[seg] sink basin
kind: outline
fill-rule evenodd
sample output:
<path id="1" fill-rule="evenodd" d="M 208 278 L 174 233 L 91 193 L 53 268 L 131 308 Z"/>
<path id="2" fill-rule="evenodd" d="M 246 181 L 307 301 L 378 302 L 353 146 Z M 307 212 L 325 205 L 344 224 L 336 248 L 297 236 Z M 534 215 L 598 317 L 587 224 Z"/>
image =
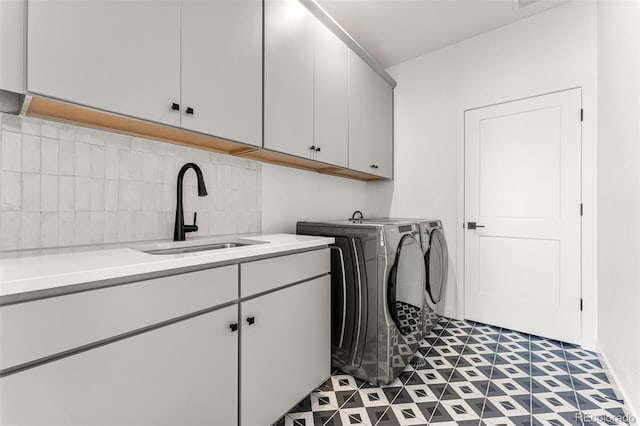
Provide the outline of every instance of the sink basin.
<path id="1" fill-rule="evenodd" d="M 164 255 L 188 253 L 225 249 L 228 249 L 265 243 L 264 241 L 260 241 L 240 239 L 224 241 L 212 241 L 202 242 L 199 244 L 187 243 L 188 245 L 182 242 L 151 245 L 142 247 L 136 247 L 136 249 L 148 254 L 160 255 Z"/>

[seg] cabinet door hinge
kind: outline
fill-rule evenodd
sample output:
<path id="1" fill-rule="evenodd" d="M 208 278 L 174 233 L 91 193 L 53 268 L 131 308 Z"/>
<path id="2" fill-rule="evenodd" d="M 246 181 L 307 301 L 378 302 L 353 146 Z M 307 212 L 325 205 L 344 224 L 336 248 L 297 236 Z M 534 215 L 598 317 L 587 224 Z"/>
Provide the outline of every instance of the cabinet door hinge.
<path id="1" fill-rule="evenodd" d="M 580 114 L 580 121 L 583 122 L 584 120 L 584 111 L 581 107 Z"/>
<path id="2" fill-rule="evenodd" d="M 583 300 L 581 297 L 580 302 L 580 311 L 583 311 Z"/>
<path id="3" fill-rule="evenodd" d="M 581 202 L 580 207 L 580 216 L 583 216 L 583 205 Z"/>

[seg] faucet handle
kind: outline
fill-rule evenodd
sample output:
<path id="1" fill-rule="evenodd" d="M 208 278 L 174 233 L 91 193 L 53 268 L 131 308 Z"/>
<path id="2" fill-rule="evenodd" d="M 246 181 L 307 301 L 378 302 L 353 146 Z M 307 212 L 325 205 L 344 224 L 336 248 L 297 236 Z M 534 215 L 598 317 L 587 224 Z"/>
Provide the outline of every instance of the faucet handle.
<path id="1" fill-rule="evenodd" d="M 194 214 L 193 225 L 184 225 L 184 229 L 185 233 L 188 232 L 196 232 L 198 231 L 197 220 L 197 212 L 194 212 Z"/>

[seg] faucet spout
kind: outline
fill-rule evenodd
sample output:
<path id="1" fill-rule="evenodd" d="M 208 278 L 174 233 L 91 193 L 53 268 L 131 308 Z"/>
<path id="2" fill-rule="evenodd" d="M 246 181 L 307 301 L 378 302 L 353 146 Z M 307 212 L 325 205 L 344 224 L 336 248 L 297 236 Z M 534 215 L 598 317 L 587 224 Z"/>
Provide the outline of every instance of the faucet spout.
<path id="1" fill-rule="evenodd" d="M 198 165 L 194 163 L 186 163 L 179 171 L 177 179 L 177 200 L 174 230 L 174 241 L 184 241 L 186 232 L 194 232 L 198 230 L 196 222 L 196 214 L 194 214 L 194 221 L 193 225 L 184 225 L 183 200 L 183 181 L 185 173 L 190 169 L 193 169 L 196 174 L 198 190 L 198 196 L 202 197 L 207 195 L 207 191 L 202 172 Z"/>

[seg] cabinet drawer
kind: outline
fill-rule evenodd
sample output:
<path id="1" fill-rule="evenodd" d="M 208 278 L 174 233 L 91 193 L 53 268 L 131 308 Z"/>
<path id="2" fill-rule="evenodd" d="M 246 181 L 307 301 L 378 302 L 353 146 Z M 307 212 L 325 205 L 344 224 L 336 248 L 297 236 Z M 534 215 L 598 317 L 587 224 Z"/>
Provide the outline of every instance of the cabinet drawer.
<path id="1" fill-rule="evenodd" d="M 2 337 L 0 348 L 0 368 L 4 369 L 95 342 L 156 323 L 234 300 L 238 298 L 238 281 L 237 264 L 224 267 L 176 275 L 34 301 L 0 307 L 0 333 Z"/>
<path id="2" fill-rule="evenodd" d="M 317 250 L 278 257 L 241 264 L 241 297 L 246 297 L 293 283 L 330 272 L 330 259 L 329 248 Z"/>

